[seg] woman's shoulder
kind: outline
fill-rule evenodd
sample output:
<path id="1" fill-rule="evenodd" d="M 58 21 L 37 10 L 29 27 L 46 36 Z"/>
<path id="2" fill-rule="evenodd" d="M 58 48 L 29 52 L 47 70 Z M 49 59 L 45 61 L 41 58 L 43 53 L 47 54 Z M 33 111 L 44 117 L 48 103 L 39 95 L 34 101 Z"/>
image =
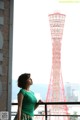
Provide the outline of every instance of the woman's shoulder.
<path id="1" fill-rule="evenodd" d="M 27 94 L 34 94 L 34 92 L 32 90 L 28 91 L 22 88 L 20 89 L 18 94 L 21 93 L 24 95 Z"/>
<path id="2" fill-rule="evenodd" d="M 22 88 L 20 89 L 18 94 L 21 93 L 24 95 L 25 95 L 25 90 Z"/>

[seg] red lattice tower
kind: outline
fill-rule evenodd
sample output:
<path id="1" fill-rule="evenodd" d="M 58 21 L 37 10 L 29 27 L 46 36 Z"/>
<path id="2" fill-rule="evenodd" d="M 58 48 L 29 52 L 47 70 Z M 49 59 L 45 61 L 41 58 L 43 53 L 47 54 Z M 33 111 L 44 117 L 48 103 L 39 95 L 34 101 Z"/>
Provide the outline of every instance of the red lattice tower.
<path id="1" fill-rule="evenodd" d="M 57 13 L 53 13 L 55 14 L 49 14 L 49 20 L 51 33 L 52 45 L 52 65 L 51 74 L 50 81 L 47 94 L 46 101 L 47 102 L 65 102 L 66 100 L 64 92 L 64 87 L 62 78 L 61 67 L 61 44 L 63 32 L 65 19 L 65 15 L 63 14 Z M 49 110 L 50 114 L 59 115 L 68 115 L 68 109 L 67 105 L 52 105 L 48 107 L 48 112 Z M 69 118 L 67 117 L 63 117 L 59 116 L 61 117 L 57 116 L 59 117 L 49 117 L 49 120 L 69 120 Z"/>
<path id="2" fill-rule="evenodd" d="M 66 102 L 66 98 L 64 92 L 64 88 L 62 76 L 61 67 L 61 44 L 63 32 L 65 19 L 65 15 L 63 14 L 57 13 L 53 13 L 55 14 L 50 14 L 49 17 L 50 28 L 51 32 L 52 46 L 52 65 L 51 72 L 50 81 L 47 94 L 46 101 L 47 102 Z M 59 115 L 68 115 L 68 109 L 67 105 L 49 105 L 48 104 L 47 109 L 48 114 Z M 48 116 L 48 120 L 69 120 L 69 117 L 67 116 Z M 45 120 L 45 117 L 36 117 L 35 120 Z M 44 112 L 43 114 L 45 114 Z"/>

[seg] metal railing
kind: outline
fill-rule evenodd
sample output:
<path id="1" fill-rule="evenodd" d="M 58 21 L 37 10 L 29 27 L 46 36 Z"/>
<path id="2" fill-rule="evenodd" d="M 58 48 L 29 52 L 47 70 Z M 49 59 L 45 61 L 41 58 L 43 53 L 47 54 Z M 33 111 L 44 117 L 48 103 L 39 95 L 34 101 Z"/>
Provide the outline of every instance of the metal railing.
<path id="1" fill-rule="evenodd" d="M 42 115 L 38 114 L 33 115 L 36 116 L 44 116 L 45 118 L 45 120 L 48 120 L 47 118 L 49 117 L 47 116 L 62 116 L 75 117 L 80 117 L 80 114 L 76 115 L 69 115 L 71 114 L 63 115 L 62 114 L 58 115 L 48 114 L 48 110 L 47 109 L 48 107 L 46 106 L 51 105 L 80 105 L 80 102 L 42 102 L 44 103 L 39 103 L 39 105 L 44 105 L 45 106 L 44 109 L 45 107 L 44 112 L 46 114 L 40 114 Z M 12 103 L 11 105 L 13 106 L 14 105 L 18 105 L 18 103 Z M 16 112 L 11 112 L 11 116 L 14 116 L 14 114 L 12 114 Z"/>

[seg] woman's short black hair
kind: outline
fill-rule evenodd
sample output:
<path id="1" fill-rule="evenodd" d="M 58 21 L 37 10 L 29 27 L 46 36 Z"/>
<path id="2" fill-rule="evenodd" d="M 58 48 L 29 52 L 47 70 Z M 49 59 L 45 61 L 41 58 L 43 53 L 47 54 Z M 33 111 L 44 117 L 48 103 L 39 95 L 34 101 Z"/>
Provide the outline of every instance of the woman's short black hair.
<path id="1" fill-rule="evenodd" d="M 18 78 L 18 87 L 25 89 L 26 81 L 26 80 L 30 78 L 30 73 L 25 73 L 21 74 Z"/>

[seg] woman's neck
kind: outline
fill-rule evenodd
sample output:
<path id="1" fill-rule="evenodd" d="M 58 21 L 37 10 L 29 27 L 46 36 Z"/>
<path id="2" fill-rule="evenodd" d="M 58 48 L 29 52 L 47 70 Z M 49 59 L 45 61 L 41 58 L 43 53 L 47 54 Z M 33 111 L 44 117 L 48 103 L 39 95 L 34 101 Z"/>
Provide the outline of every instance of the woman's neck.
<path id="1" fill-rule="evenodd" d="M 26 86 L 25 89 L 26 91 L 30 91 L 30 86 Z"/>

